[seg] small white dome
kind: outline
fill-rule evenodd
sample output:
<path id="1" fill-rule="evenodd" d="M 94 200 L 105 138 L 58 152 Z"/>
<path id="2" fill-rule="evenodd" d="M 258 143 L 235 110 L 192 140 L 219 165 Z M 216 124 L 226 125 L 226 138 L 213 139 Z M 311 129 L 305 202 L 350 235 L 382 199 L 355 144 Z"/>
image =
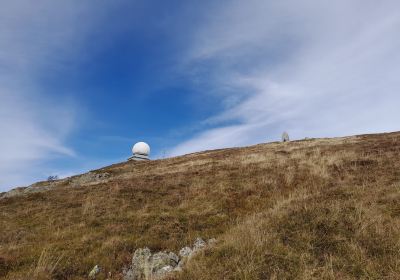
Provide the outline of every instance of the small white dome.
<path id="1" fill-rule="evenodd" d="M 135 144 L 132 149 L 133 154 L 143 155 L 144 156 L 148 156 L 150 153 L 150 147 L 147 143 L 143 142 L 139 142 Z"/>

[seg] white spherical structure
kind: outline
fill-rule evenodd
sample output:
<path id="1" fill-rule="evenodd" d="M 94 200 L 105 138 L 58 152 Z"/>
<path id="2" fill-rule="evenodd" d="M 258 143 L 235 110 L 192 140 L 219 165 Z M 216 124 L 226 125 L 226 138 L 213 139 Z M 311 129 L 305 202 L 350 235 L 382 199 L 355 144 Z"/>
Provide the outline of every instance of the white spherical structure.
<path id="1" fill-rule="evenodd" d="M 132 151 L 134 155 L 138 155 L 148 157 L 150 153 L 150 147 L 147 143 L 143 142 L 138 142 L 133 146 Z"/>

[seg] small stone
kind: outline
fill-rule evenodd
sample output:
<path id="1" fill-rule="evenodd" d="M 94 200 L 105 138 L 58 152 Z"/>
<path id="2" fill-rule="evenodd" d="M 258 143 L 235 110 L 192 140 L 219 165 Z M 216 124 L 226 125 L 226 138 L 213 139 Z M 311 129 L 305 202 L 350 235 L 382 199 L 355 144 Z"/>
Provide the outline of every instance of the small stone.
<path id="1" fill-rule="evenodd" d="M 95 279 L 97 274 L 100 272 L 100 267 L 97 265 L 96 264 L 90 272 L 89 275 L 89 279 Z"/>
<path id="2" fill-rule="evenodd" d="M 193 248 L 193 251 L 197 251 L 202 249 L 207 245 L 205 241 L 201 238 L 199 237 L 195 240 Z"/>
<path id="3" fill-rule="evenodd" d="M 193 253 L 193 250 L 189 247 L 186 247 L 182 248 L 179 252 L 179 256 L 183 257 L 181 258 L 188 257 Z"/>

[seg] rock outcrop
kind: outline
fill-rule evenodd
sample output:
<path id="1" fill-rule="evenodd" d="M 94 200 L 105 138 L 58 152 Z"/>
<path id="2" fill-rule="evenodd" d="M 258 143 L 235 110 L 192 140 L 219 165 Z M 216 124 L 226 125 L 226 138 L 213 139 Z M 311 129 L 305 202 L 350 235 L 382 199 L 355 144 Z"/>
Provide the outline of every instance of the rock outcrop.
<path id="1" fill-rule="evenodd" d="M 193 255 L 209 246 L 212 246 L 216 241 L 215 239 L 211 239 L 207 242 L 200 238 L 197 238 L 194 243 L 193 248 L 186 246 L 179 251 L 179 256 L 172 252 L 167 252 L 163 251 L 152 254 L 149 248 L 141 248 L 136 250 L 132 258 L 132 262 L 129 268 L 123 271 L 123 280 L 143 280 L 151 279 L 158 280 L 162 279 L 168 274 L 181 271 L 183 267 L 186 263 Z"/>
<path id="2" fill-rule="evenodd" d="M 33 184 L 26 187 L 19 187 L 3 193 L 0 193 L 0 199 L 12 197 L 22 195 L 47 191 L 61 186 L 69 186 L 73 187 L 94 185 L 107 182 L 111 179 L 111 175 L 106 172 L 97 172 L 91 171 L 84 174 L 63 179 L 47 181 L 38 182 Z"/>
<path id="3" fill-rule="evenodd" d="M 97 172 L 90 171 L 90 172 L 77 176 L 71 177 L 70 184 L 72 186 L 92 185 L 98 184 L 101 183 L 105 183 L 110 178 L 110 174 L 106 172 L 101 173 Z"/>

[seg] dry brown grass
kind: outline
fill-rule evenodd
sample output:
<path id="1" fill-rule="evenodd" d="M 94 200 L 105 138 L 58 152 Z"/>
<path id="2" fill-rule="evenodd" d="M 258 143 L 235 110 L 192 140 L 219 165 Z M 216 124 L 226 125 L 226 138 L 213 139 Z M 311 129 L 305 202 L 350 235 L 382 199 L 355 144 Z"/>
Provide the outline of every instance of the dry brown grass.
<path id="1" fill-rule="evenodd" d="M 343 187 L 323 191 L 313 194 L 302 191 L 278 201 L 274 207 L 261 213 L 252 215 L 248 217 L 224 234 L 219 244 L 196 259 L 191 264 L 178 279 L 400 279 L 400 244 L 399 240 L 400 224 L 398 217 L 392 217 L 390 210 L 394 203 L 400 202 L 400 194 L 397 185 L 369 192 L 362 187 L 349 188 Z M 380 201 L 385 197 L 390 197 L 396 201 L 389 204 Z"/>
<path id="2" fill-rule="evenodd" d="M 61 255 L 57 257 L 51 255 L 51 252 L 49 252 L 49 249 L 45 248 L 41 253 L 35 268 L 29 273 L 34 279 L 51 279 L 53 275 L 55 270 L 62 259 L 63 256 Z"/>
<path id="3" fill-rule="evenodd" d="M 198 236 L 206 238 L 216 237 L 219 241 L 216 246 L 193 259 L 183 273 L 172 278 L 185 279 L 400 279 L 400 133 L 264 144 L 243 148 L 210 151 L 169 159 L 138 163 L 131 162 L 114 165 L 97 171 L 112 174 L 109 182 L 88 186 L 73 186 L 72 180 L 66 180 L 50 191 L 0 199 L 0 277 L 7 279 L 86 279 L 88 272 L 96 263 L 104 269 L 98 279 L 104 279 L 110 271 L 113 279 L 119 279 L 121 268 L 129 262 L 131 254 L 136 248 L 147 246 L 154 250 L 176 250 L 190 243 Z"/>

